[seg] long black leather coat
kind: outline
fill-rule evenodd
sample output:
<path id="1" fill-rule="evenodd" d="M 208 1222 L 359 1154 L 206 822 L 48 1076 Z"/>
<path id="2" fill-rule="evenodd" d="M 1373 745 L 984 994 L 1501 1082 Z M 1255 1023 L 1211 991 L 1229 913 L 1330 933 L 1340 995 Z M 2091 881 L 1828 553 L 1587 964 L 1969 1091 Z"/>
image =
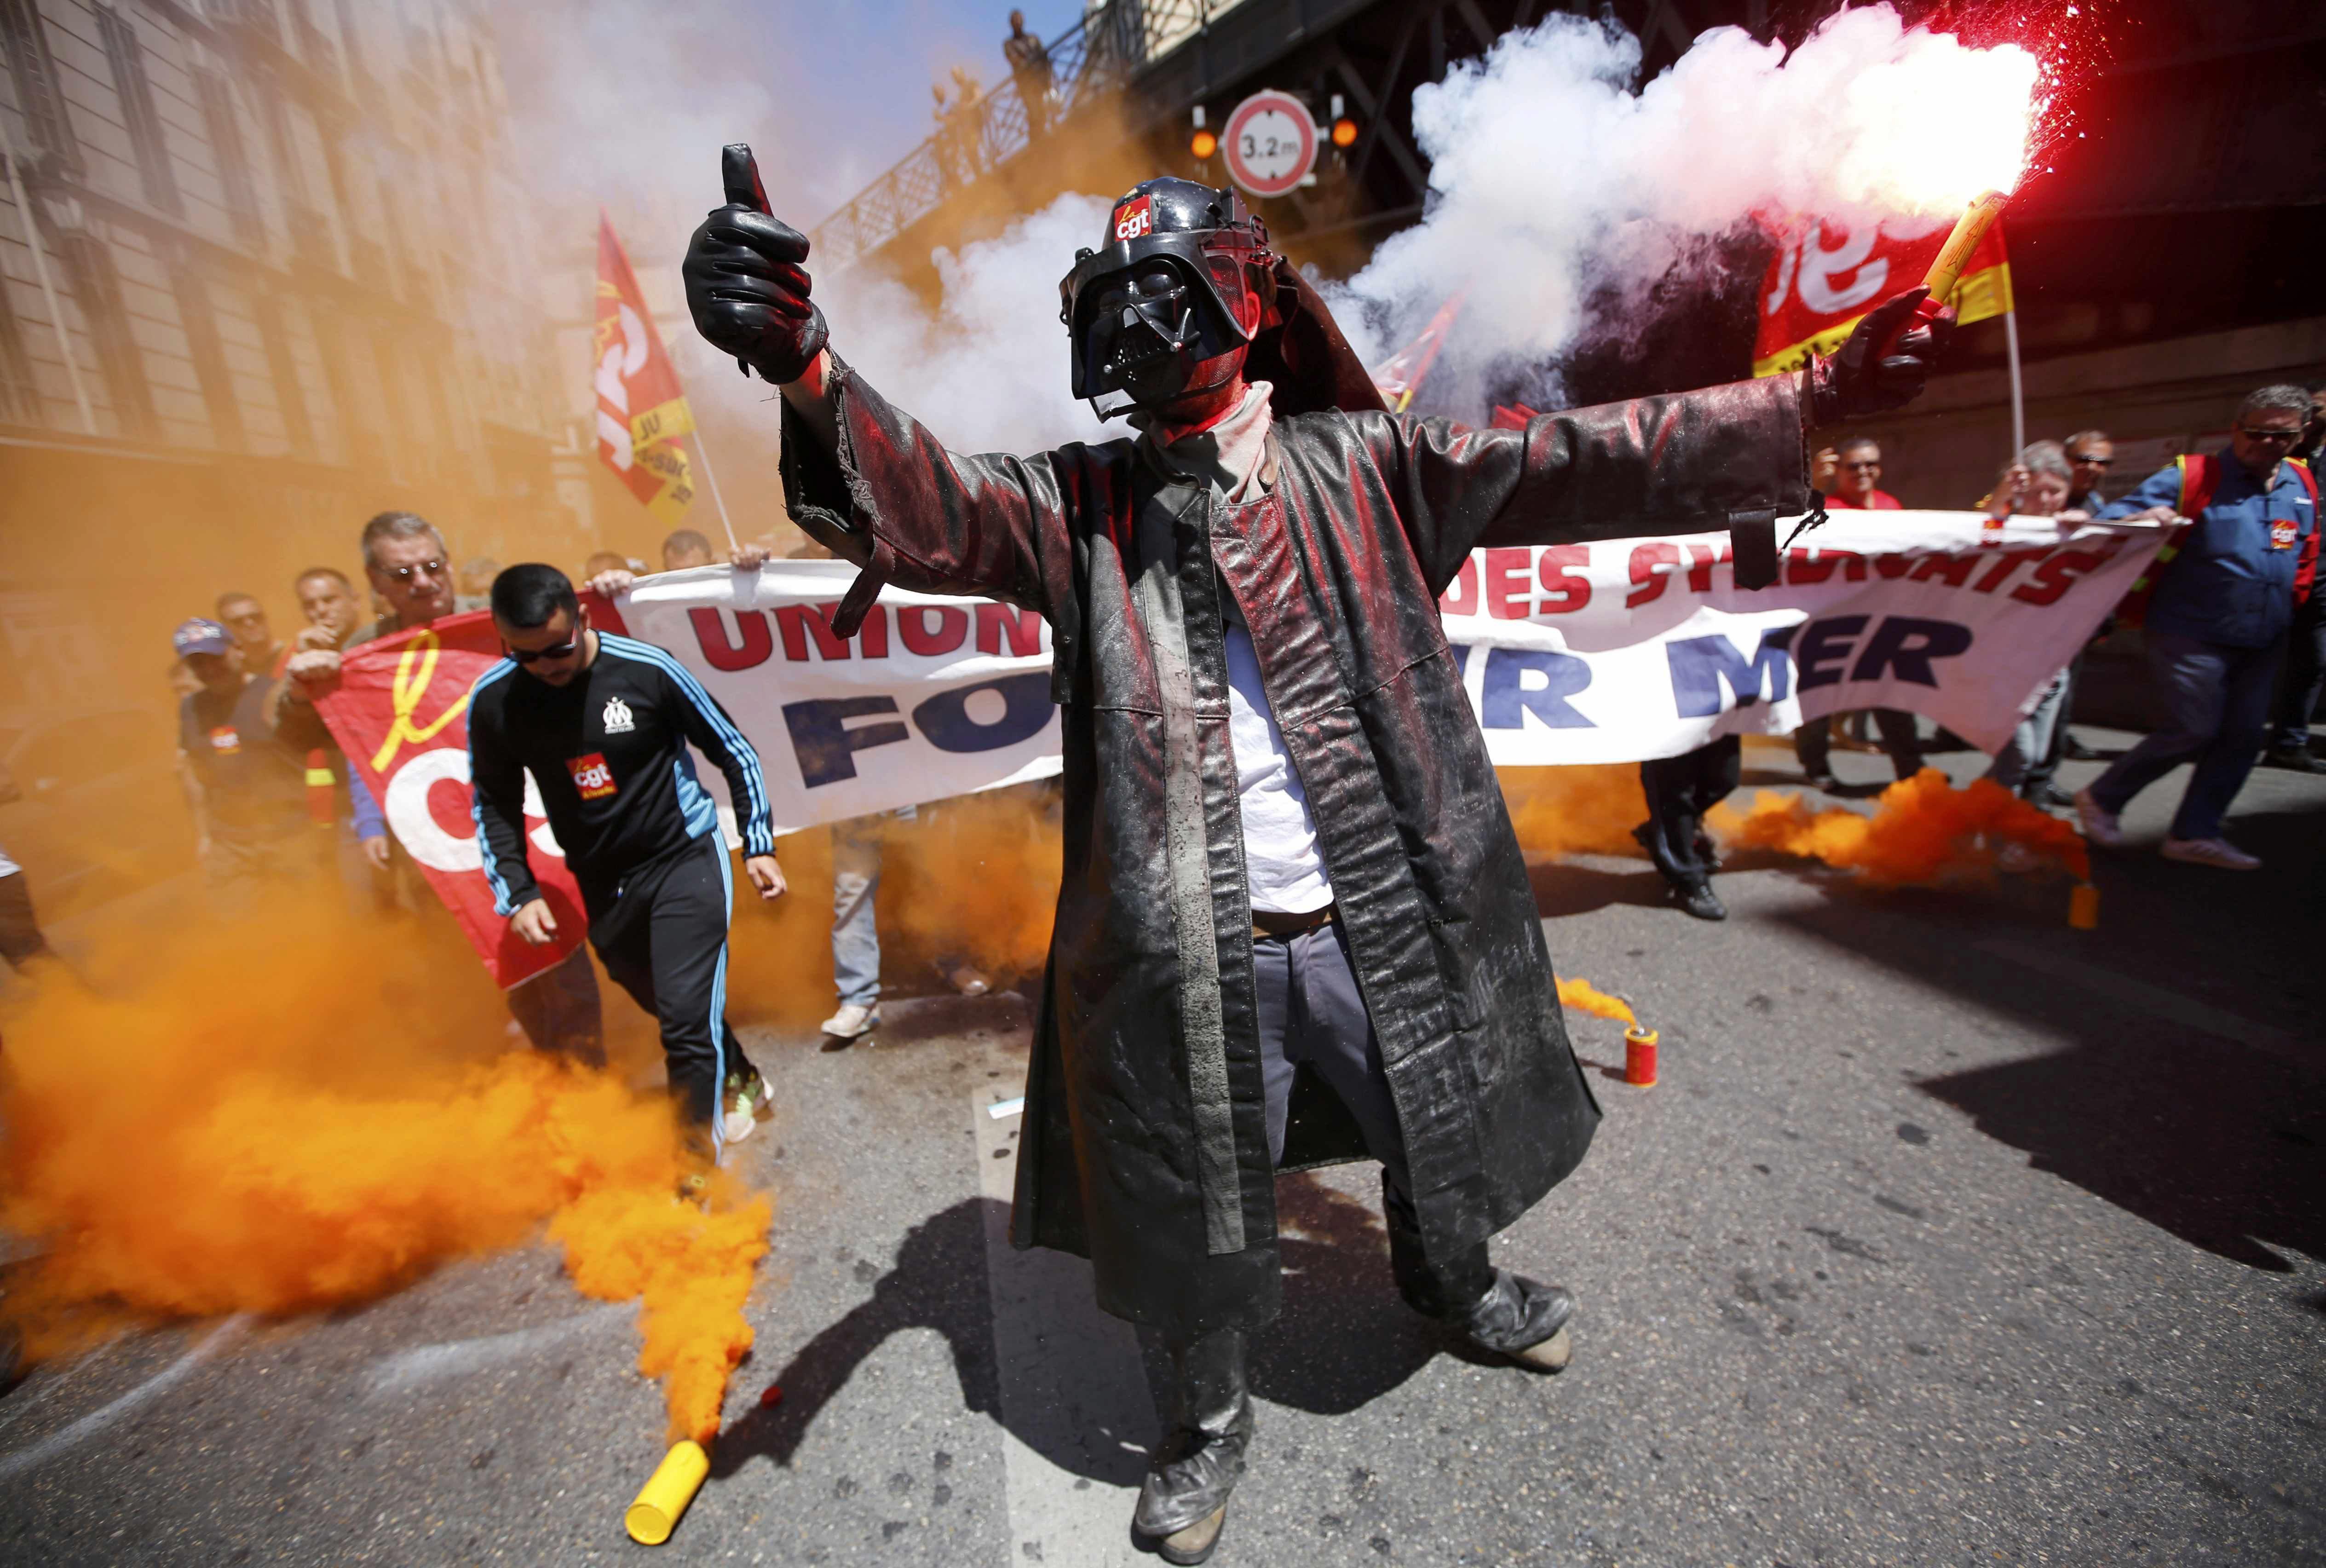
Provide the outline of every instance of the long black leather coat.
<path id="1" fill-rule="evenodd" d="M 1232 594 L 1249 626 L 1269 699 L 1307 798 L 1400 1118 L 1426 1248 L 1446 1257 L 1509 1225 L 1580 1162 L 1600 1115 L 1567 1040 L 1524 863 L 1438 619 L 1437 600 L 1472 548 L 1717 528 L 1740 513 L 1806 509 L 1806 464 L 1797 380 L 1786 377 L 1536 418 L 1524 430 L 1473 430 L 1442 420 L 1332 410 L 1278 419 L 1270 438 L 1274 485 L 1261 499 L 1234 505 L 1167 475 L 1131 441 L 1072 444 L 1035 457 L 955 455 L 835 359 L 838 452 L 827 453 L 787 411 L 784 478 L 793 516 L 861 564 L 869 540 L 905 586 L 990 595 L 1042 612 L 1055 630 L 1054 695 L 1063 707 L 1065 866 L 1022 1123 L 1011 1239 L 1089 1255 L 1102 1308 L 1177 1338 L 1268 1321 L 1279 1296 L 1274 1206 L 1256 1041 L 1250 928 L 1219 595 Z M 1316 1084 L 1296 1089 L 1287 1165 L 1363 1157 L 1353 1120 Z"/>

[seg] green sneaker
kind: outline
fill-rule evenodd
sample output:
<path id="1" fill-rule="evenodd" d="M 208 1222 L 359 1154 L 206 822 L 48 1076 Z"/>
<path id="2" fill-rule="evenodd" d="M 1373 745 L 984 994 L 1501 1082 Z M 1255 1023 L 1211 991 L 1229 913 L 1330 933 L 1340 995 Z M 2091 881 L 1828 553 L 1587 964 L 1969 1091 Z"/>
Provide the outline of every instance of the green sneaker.
<path id="1" fill-rule="evenodd" d="M 758 1072 L 729 1074 L 723 1097 L 722 1133 L 726 1143 L 737 1143 L 749 1136 L 758 1123 L 773 1115 L 768 1087 Z"/>

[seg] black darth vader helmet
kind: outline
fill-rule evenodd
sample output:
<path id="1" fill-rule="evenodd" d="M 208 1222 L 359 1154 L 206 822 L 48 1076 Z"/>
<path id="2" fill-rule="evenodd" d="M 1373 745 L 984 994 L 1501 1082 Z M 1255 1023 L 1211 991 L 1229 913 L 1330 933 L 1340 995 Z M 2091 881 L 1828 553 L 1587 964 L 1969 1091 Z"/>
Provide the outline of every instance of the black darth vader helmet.
<path id="1" fill-rule="evenodd" d="M 1198 367 L 1251 343 L 1271 322 L 1277 269 L 1265 226 L 1236 193 L 1171 176 L 1143 182 L 1116 203 L 1110 214 L 1107 242 L 1100 248 L 1079 250 L 1073 269 L 1061 281 L 1061 319 L 1069 329 L 1074 396 L 1091 401 L 1102 418 L 1121 411 L 1127 404 L 1164 403 L 1194 387 Z M 1119 397 L 1126 401 L 1105 406 L 1103 400 Z"/>

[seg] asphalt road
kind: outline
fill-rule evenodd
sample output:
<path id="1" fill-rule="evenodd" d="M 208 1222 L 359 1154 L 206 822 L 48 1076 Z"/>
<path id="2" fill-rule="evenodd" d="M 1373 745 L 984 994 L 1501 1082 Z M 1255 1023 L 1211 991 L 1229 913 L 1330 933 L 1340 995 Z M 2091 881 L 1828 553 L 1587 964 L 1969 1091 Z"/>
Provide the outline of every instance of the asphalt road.
<path id="1" fill-rule="evenodd" d="M 1496 1244 L 1502 1260 L 1579 1293 L 1575 1365 L 1554 1380 L 1467 1357 L 1403 1310 L 1391 1287 L 1369 1168 L 1286 1180 L 1287 1309 L 1255 1352 L 1261 1431 L 1218 1563 L 2205 1564 L 2326 1563 L 2326 781 L 2262 771 L 2230 828 L 2270 863 L 2252 877 L 2177 866 L 2135 852 L 2101 863 L 2102 929 L 2070 930 L 2060 883 L 1878 893 L 1793 862 L 1738 865 L 1720 880 L 1735 918 L 1710 928 L 1661 906 L 1642 861 L 1589 858 L 1540 869 L 1538 886 L 1559 969 L 1631 996 L 1664 1034 L 1662 1084 L 1623 1086 L 1616 1024 L 1573 1021 L 1608 1119 L 1582 1171 Z M 661 1557 L 669 1562 L 1048 1565 L 1130 1562 L 1126 1519 L 1153 1418 L 1135 1340 L 1090 1308 L 1083 1265 L 999 1239 L 1016 1124 L 984 1108 L 1019 1091 L 1028 1018 L 1007 996 L 898 1007 L 877 1046 L 829 1054 L 797 1038 L 755 1038 L 786 1112 L 740 1151 L 779 1197 L 773 1249 L 750 1310 L 760 1348 L 735 1381 L 712 1479 Z M 194 1323 L 41 1370 L 0 1402 L 0 1561 L 32 1563 L 571 1563 L 646 1557 L 621 1532 L 621 1511 L 658 1456 L 660 1393 L 637 1375 L 628 1311 L 580 1301 L 537 1249 L 448 1268 L 397 1296 L 326 1321 Z M 2174 790 L 2143 799 L 2128 825 L 2153 844 Z M 1784 783 L 1791 763 L 1757 750 L 1747 761 Z M 1872 779 L 1880 760 L 1844 753 L 1845 775 Z"/>

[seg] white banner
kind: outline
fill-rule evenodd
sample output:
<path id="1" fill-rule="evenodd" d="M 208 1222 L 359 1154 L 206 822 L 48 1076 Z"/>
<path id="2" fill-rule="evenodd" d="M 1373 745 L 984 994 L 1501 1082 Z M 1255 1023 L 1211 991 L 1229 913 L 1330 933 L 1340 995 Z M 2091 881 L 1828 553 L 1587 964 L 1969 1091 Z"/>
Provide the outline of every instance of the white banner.
<path id="1" fill-rule="evenodd" d="M 2045 682 L 2070 661 L 2148 564 L 2166 535 L 2157 525 L 2086 524 L 2065 529 L 2043 518 L 2018 518 L 1996 527 L 1978 513 L 1842 510 L 1794 543 L 1775 585 L 1753 592 L 1734 586 L 1726 533 L 1475 552 L 1443 602 L 1446 635 L 1465 655 L 1465 685 L 1498 766 L 1617 762 L 1681 754 L 1722 733 L 1788 733 L 1806 718 L 1863 708 L 1897 708 L 1929 716 L 1988 752 L 1999 748 Z M 1794 525 L 1779 520 L 1781 542 Z"/>
<path id="2" fill-rule="evenodd" d="M 1779 584 L 1755 592 L 1734 587 L 1726 534 L 1476 551 L 1443 602 L 1445 631 L 1464 663 L 1465 687 L 1497 765 L 1620 762 L 1681 753 L 1726 733 L 1786 733 L 1807 718 L 1855 708 L 1894 707 L 1926 715 L 1989 751 L 2000 745 L 2039 688 L 2070 660 L 2153 557 L 2164 531 L 2150 525 L 2085 525 L 2067 530 L 2038 518 L 1996 527 L 1976 513 L 1840 512 L 1789 550 Z M 1050 632 L 1039 617 L 991 602 L 886 591 L 853 644 L 833 637 L 827 621 L 855 573 L 846 563 L 785 560 L 753 574 L 713 566 L 645 578 L 618 602 L 630 634 L 667 649 L 701 678 L 760 751 L 779 833 L 1056 774 L 1061 742 L 1049 692 Z"/>

